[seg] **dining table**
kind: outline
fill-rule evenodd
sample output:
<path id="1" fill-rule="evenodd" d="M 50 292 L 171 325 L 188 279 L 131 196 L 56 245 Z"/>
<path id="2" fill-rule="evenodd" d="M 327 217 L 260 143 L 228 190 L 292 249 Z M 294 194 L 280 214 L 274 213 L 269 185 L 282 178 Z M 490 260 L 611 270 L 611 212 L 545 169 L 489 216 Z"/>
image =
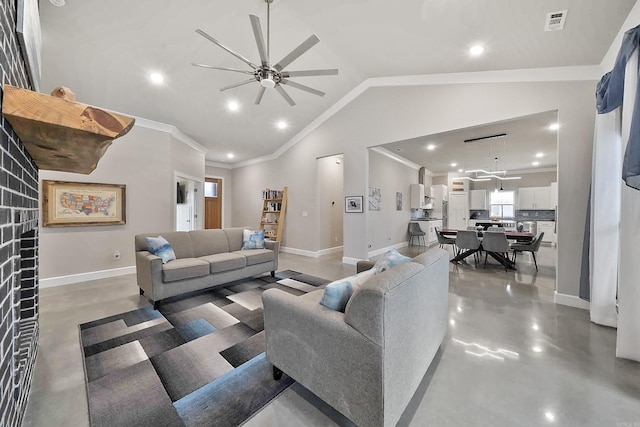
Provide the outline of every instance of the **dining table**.
<path id="1" fill-rule="evenodd" d="M 499 232 L 497 231 L 476 230 L 481 243 L 478 249 L 469 249 L 463 252 L 458 253 L 450 262 L 457 263 L 476 252 L 483 250 L 482 245 L 482 238 L 485 232 Z M 507 240 L 514 240 L 520 242 L 531 242 L 535 236 L 529 232 L 522 232 L 507 230 L 504 231 Z M 492 252 L 488 252 L 489 255 L 505 267 L 509 269 L 515 269 L 515 262 L 504 256 L 504 255 Z M 440 230 L 443 235 L 451 237 L 456 237 L 458 230 L 445 228 Z"/>

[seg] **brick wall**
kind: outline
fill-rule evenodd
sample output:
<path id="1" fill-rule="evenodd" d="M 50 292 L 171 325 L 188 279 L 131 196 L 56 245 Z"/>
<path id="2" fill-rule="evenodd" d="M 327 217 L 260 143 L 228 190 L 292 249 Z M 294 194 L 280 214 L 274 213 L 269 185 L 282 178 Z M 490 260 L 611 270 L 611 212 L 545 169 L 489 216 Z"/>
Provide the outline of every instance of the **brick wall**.
<path id="1" fill-rule="evenodd" d="M 32 370 L 37 352 L 38 330 L 38 171 L 33 161 L 4 117 L 0 119 L 0 269 L 1 273 L 0 292 L 0 427 L 20 426 L 31 384 Z M 15 30 L 17 1 L 0 0 L 0 72 L 3 84 L 32 89 L 19 46 Z"/>

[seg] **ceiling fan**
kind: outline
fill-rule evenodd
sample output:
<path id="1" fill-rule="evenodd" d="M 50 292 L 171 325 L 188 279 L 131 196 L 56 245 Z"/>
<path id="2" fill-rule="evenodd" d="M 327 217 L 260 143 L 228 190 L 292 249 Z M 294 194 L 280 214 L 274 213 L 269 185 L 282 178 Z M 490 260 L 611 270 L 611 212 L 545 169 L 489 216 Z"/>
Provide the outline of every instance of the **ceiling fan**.
<path id="1" fill-rule="evenodd" d="M 267 4 L 267 38 L 265 43 L 259 18 L 254 15 L 249 15 L 260 58 L 260 65 L 255 64 L 245 57 L 226 46 L 202 30 L 196 29 L 197 33 L 236 57 L 250 66 L 253 70 L 245 70 L 194 63 L 191 64 L 198 67 L 220 70 L 229 71 L 251 75 L 250 79 L 221 88 L 220 92 L 230 89 L 255 82 L 261 85 L 255 102 L 256 106 L 260 103 L 267 88 L 273 88 L 292 106 L 296 105 L 294 101 L 281 85 L 285 85 L 323 97 L 325 93 L 302 84 L 289 80 L 290 77 L 298 77 L 332 75 L 338 75 L 338 69 L 327 69 L 292 71 L 283 71 L 286 67 L 320 41 L 316 35 L 312 35 L 278 62 L 272 65 L 270 61 L 270 45 L 269 41 L 270 31 L 270 5 L 274 0 L 264 0 Z"/>

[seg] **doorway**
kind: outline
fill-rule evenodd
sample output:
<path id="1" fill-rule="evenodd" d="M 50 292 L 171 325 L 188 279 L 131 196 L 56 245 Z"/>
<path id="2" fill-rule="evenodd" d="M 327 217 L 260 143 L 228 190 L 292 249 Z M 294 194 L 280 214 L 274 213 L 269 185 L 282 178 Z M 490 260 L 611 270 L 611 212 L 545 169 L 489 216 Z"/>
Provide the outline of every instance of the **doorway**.
<path id="1" fill-rule="evenodd" d="M 451 228 L 461 230 L 465 230 L 467 226 L 468 204 L 467 193 L 463 194 L 450 194 L 448 208 L 449 213 L 448 222 L 448 227 Z"/>
<path id="2" fill-rule="evenodd" d="M 344 184 L 343 157 L 342 153 L 316 159 L 317 173 L 317 190 L 316 194 L 317 208 L 315 213 L 317 214 L 318 249 L 322 251 L 342 250 L 343 244 Z"/>
<path id="3" fill-rule="evenodd" d="M 202 211 L 202 197 L 203 183 L 196 178 L 176 173 L 175 178 L 176 185 L 175 190 L 175 231 L 187 231 L 202 229 L 201 215 Z"/>
<path id="4" fill-rule="evenodd" d="M 204 194 L 205 198 L 205 229 L 218 229 L 222 228 L 222 179 L 218 178 L 205 178 L 205 190 Z"/>

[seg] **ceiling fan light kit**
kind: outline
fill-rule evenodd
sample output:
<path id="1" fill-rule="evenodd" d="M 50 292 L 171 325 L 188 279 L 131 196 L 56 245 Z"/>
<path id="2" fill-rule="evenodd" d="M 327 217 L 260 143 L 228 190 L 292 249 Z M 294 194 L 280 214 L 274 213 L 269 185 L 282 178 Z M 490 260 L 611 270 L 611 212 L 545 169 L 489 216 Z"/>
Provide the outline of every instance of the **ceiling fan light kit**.
<path id="1" fill-rule="evenodd" d="M 267 7 L 267 37 L 265 42 L 259 18 L 254 15 L 249 15 L 260 58 L 260 65 L 255 64 L 245 57 L 226 46 L 202 30 L 196 29 L 197 33 L 250 66 L 253 70 L 246 70 L 224 67 L 218 67 L 204 64 L 192 63 L 193 66 L 253 75 L 250 79 L 229 85 L 219 90 L 223 91 L 255 82 L 261 84 L 255 104 L 259 105 L 266 89 L 275 89 L 292 107 L 296 104 L 281 85 L 286 85 L 319 96 L 325 96 L 324 92 L 287 79 L 294 77 L 337 75 L 338 69 L 303 70 L 297 71 L 284 71 L 285 68 L 319 42 L 318 37 L 314 35 L 310 36 L 276 64 L 271 65 L 270 58 L 270 5 L 274 0 L 265 0 Z"/>

